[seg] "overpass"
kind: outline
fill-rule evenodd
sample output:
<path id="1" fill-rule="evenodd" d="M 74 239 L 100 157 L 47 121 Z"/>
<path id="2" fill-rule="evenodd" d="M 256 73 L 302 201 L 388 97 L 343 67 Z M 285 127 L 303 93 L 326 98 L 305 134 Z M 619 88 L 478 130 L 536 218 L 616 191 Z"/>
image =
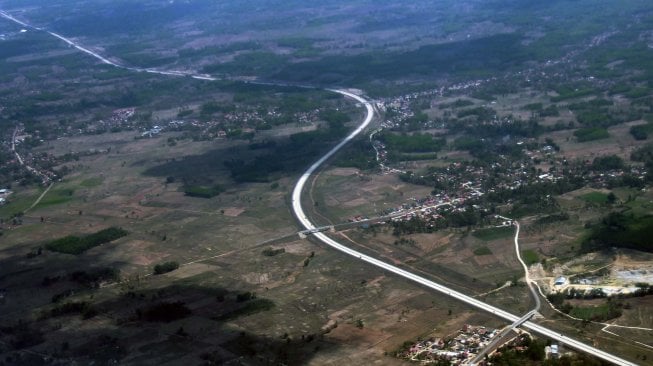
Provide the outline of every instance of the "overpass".
<path id="1" fill-rule="evenodd" d="M 534 313 L 532 312 L 520 317 L 504 310 L 476 299 L 450 288 L 407 271 L 399 267 L 382 261 L 348 247 L 327 236 L 322 232 L 317 232 L 312 235 L 325 244 L 337 250 L 354 257 L 360 260 L 426 287 L 437 291 L 478 309 L 485 311 L 514 324 L 520 324 L 531 331 L 565 344 L 573 348 L 617 365 L 626 366 L 635 366 L 636 364 L 581 342 L 528 320 Z M 312 174 L 345 145 L 353 139 L 370 124 L 374 115 L 374 109 L 370 102 L 355 94 L 344 90 L 330 90 L 362 103 L 367 110 L 367 115 L 361 124 L 343 140 L 314 163 L 300 176 L 292 192 L 291 201 L 293 212 L 300 223 L 308 230 L 317 228 L 307 216 L 301 204 L 303 189 Z"/>
<path id="2" fill-rule="evenodd" d="M 477 308 L 514 323 L 518 323 L 522 318 L 457 291 L 422 277 L 349 248 L 330 238 L 320 231 L 312 234 L 319 240 L 328 246 L 406 279 L 442 293 L 473 307 Z M 308 218 L 301 205 L 301 194 L 308 179 L 316 170 L 369 125 L 374 115 L 374 108 L 370 102 L 359 96 L 348 91 L 343 90 L 330 89 L 328 90 L 353 99 L 365 106 L 367 114 L 363 122 L 343 140 L 308 168 L 304 174 L 300 177 L 292 192 L 292 209 L 300 223 L 309 231 L 317 228 Z M 137 72 L 145 72 L 171 76 L 186 76 L 202 80 L 212 81 L 218 79 L 205 75 L 186 72 L 136 68 L 118 64 L 80 45 L 76 42 L 61 35 L 27 24 L 0 10 L 0 16 L 22 25 L 39 31 L 43 31 L 65 42 L 70 46 L 103 62 L 112 66 Z M 546 337 L 556 340 L 578 350 L 592 355 L 617 365 L 630 366 L 636 364 L 596 348 L 527 320 L 521 324 L 526 328 Z"/>

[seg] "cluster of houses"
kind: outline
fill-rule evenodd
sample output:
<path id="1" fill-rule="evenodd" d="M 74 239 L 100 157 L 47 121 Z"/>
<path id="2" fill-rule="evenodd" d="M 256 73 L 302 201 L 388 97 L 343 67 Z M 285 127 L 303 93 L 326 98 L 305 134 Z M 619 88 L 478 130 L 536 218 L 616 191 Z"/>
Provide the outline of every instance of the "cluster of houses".
<path id="1" fill-rule="evenodd" d="M 388 165 L 388 152 L 385 143 L 375 139 L 374 138 L 377 133 L 383 130 L 384 126 L 390 126 L 391 122 L 382 122 L 382 127 L 376 130 L 370 134 L 370 139 L 372 146 L 375 151 L 375 158 L 378 165 L 382 172 L 387 173 L 405 173 L 405 171 L 393 168 Z"/>
<path id="2" fill-rule="evenodd" d="M 413 361 L 418 361 L 424 363 L 436 363 L 440 361 L 447 361 L 452 365 L 456 365 L 463 364 L 469 361 L 481 350 L 490 343 L 493 338 L 499 333 L 498 330 L 479 326 L 465 325 L 458 333 L 451 337 L 444 338 L 431 338 L 427 340 L 418 341 L 408 347 L 398 356 Z"/>
<path id="3" fill-rule="evenodd" d="M 120 126 L 125 124 L 135 115 L 136 109 L 132 107 L 128 108 L 117 109 L 113 111 L 111 116 L 108 121 L 111 127 L 116 126 Z"/>
<path id="4" fill-rule="evenodd" d="M 156 126 L 158 130 L 148 129 L 142 132 L 142 137 L 153 137 L 161 132 L 168 131 L 190 131 L 194 139 L 205 140 L 221 139 L 231 137 L 254 134 L 258 130 L 271 128 L 272 126 L 269 121 L 283 116 L 281 112 L 274 110 L 270 110 L 266 112 L 262 112 L 257 110 L 241 110 L 225 113 L 218 119 L 216 118 L 204 121 L 196 119 L 178 120 L 174 120 L 167 123 L 167 126 Z M 300 124 L 308 124 L 319 120 L 319 109 L 306 112 L 294 113 L 290 119 L 294 122 Z"/>
<path id="5" fill-rule="evenodd" d="M 27 149 L 28 153 L 19 153 L 20 147 L 28 142 L 44 142 L 40 137 L 40 133 L 38 130 L 30 134 L 25 133 L 23 125 L 18 125 L 15 130 L 10 141 L 7 141 L 2 144 L 2 148 L 7 150 L 13 157 L 13 158 L 0 162 L 0 167 L 19 165 L 23 167 L 33 175 L 40 179 L 42 184 L 47 185 L 52 181 L 58 179 L 57 174 L 49 168 L 57 164 L 57 158 L 51 154 L 45 153 L 33 154 Z"/>
<path id="6" fill-rule="evenodd" d="M 149 137 L 151 138 L 161 133 L 162 129 L 163 128 L 158 125 L 156 125 L 151 128 L 141 133 L 141 137 Z"/>
<path id="7" fill-rule="evenodd" d="M 254 133 L 258 129 L 265 129 L 269 127 L 269 121 L 282 117 L 282 113 L 277 110 L 260 111 L 255 109 L 247 110 L 238 110 L 223 113 L 219 119 L 202 120 L 194 119 L 177 119 L 169 121 L 161 121 L 153 127 L 143 127 L 143 123 L 134 119 L 136 108 L 123 108 L 114 110 L 108 119 L 103 119 L 76 130 L 69 130 L 67 134 L 91 134 L 117 130 L 140 130 L 140 137 L 154 137 L 165 131 L 179 131 L 183 130 L 190 131 L 198 140 L 208 140 L 233 136 L 236 132 L 244 134 Z M 294 113 L 290 119 L 294 122 L 301 124 L 311 123 L 319 119 L 319 108 L 311 111 Z"/>
<path id="8" fill-rule="evenodd" d="M 410 109 L 410 101 L 413 100 L 424 97 L 431 97 L 436 96 L 440 97 L 444 96 L 447 92 L 468 90 L 471 89 L 476 88 L 490 81 L 496 80 L 496 78 L 492 78 L 475 80 L 458 83 L 448 86 L 444 86 L 419 92 L 415 92 L 400 96 L 382 99 L 379 102 L 377 106 L 383 110 L 387 107 L 405 109 Z"/>
<path id="9" fill-rule="evenodd" d="M 126 129 L 132 129 L 136 127 L 135 122 L 133 118 L 137 109 L 131 107 L 129 108 L 124 108 L 113 110 L 111 115 L 107 120 L 103 119 L 87 125 L 84 129 L 78 129 L 77 134 L 91 134 Z"/>
<path id="10" fill-rule="evenodd" d="M 432 224 L 437 220 L 442 219 L 442 212 L 463 211 L 465 202 L 483 195 L 477 188 L 468 182 L 462 184 L 459 191 L 451 195 L 444 192 L 427 196 L 422 198 L 410 197 L 407 202 L 399 206 L 387 208 L 382 212 L 382 216 L 388 217 L 390 222 L 397 222 L 408 221 L 414 218 L 418 218 L 424 221 L 428 224 Z M 348 222 L 357 222 L 369 219 L 367 216 L 358 215 L 349 218 Z M 476 206 L 477 209 L 482 209 L 480 206 Z"/>

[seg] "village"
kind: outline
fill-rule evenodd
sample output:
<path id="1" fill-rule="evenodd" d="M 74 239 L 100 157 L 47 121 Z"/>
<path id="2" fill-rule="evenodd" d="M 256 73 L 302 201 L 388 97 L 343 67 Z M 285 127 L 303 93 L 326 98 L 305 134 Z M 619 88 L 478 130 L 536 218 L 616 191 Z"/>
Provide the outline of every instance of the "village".
<path id="1" fill-rule="evenodd" d="M 452 365 L 457 365 L 464 364 L 474 358 L 477 353 L 484 348 L 491 342 L 493 338 L 499 334 L 499 330 L 478 326 L 466 325 L 453 335 L 441 338 L 430 338 L 426 340 L 421 340 L 409 345 L 397 355 L 400 357 L 412 361 L 418 361 L 422 363 L 435 363 L 439 361 L 448 361 Z"/>
<path id="2" fill-rule="evenodd" d="M 551 196 L 579 188 L 585 185 L 597 189 L 609 188 L 620 181 L 627 178 L 637 183 L 643 184 L 647 171 L 643 166 L 628 166 L 601 168 L 589 161 L 578 161 L 570 162 L 560 155 L 553 145 L 520 141 L 515 144 L 521 148 L 521 158 L 498 154 L 496 161 L 485 163 L 477 161 L 454 162 L 445 167 L 433 167 L 419 173 L 396 171 L 383 163 L 379 163 L 384 173 L 397 173 L 402 180 L 410 183 L 432 187 L 434 193 L 425 197 L 412 197 L 400 206 L 388 208 L 381 212 L 381 217 L 390 216 L 392 222 L 403 222 L 418 218 L 430 226 L 435 227 L 435 222 L 443 218 L 442 214 L 450 212 L 463 212 L 470 206 L 481 212 L 491 212 L 494 205 L 509 204 L 520 199 L 520 195 L 528 195 L 532 198 L 538 196 L 528 193 L 534 190 L 544 194 L 544 204 L 555 205 Z M 385 156 L 385 145 L 376 142 L 380 157 Z M 348 218 L 350 222 L 362 221 L 368 218 L 360 215 Z M 537 166 L 545 161 L 549 171 L 544 171 Z"/>
<path id="3" fill-rule="evenodd" d="M 511 338 L 507 339 L 499 345 L 486 349 L 500 334 L 500 330 L 466 324 L 457 333 L 440 338 L 430 338 L 426 340 L 418 340 L 414 342 L 407 342 L 402 349 L 397 353 L 397 357 L 422 364 L 440 364 L 447 361 L 450 365 L 463 365 L 470 364 L 481 351 L 487 351 L 490 361 L 486 358 L 475 364 L 478 365 L 492 365 L 492 357 L 500 357 L 505 351 L 526 352 L 531 347 L 535 346 L 529 333 L 520 331 Z M 563 356 L 569 356 L 571 352 L 563 349 L 560 345 L 554 343 L 544 346 L 544 356 L 546 360 L 557 359 Z"/>

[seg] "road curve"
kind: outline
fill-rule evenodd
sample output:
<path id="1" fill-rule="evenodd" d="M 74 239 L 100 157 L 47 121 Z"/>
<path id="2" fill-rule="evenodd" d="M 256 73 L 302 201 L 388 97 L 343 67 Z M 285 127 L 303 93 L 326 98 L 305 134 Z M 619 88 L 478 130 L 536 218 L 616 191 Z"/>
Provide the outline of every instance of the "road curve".
<path id="1" fill-rule="evenodd" d="M 520 317 L 449 288 L 395 266 L 359 252 L 339 243 L 321 232 L 312 235 L 325 244 L 333 248 L 380 268 L 442 293 L 462 302 L 514 323 L 520 321 Z M 307 231 L 317 228 L 308 218 L 302 206 L 302 192 L 310 176 L 338 151 L 370 124 L 374 115 L 374 109 L 371 103 L 363 98 L 350 92 L 333 89 L 332 91 L 353 99 L 363 104 L 367 110 L 367 114 L 361 125 L 352 132 L 342 141 L 309 167 L 297 182 L 293 190 L 291 199 L 292 209 L 298 220 Z M 558 341 L 578 350 L 582 351 L 617 365 L 630 366 L 635 366 L 635 364 L 566 336 L 559 332 L 548 329 L 527 320 L 522 326 L 542 335 Z"/>
<path id="2" fill-rule="evenodd" d="M 319 232 L 313 235 L 324 243 L 340 251 L 355 257 L 363 261 L 440 292 L 467 304 L 485 311 L 512 322 L 517 321 L 521 318 L 517 316 L 444 286 L 349 248 L 328 237 L 323 233 Z M 326 154 L 312 165 L 308 169 L 299 179 L 292 193 L 292 208 L 297 218 L 308 231 L 317 228 L 307 217 L 301 205 L 301 195 L 308 178 L 325 162 L 369 125 L 374 115 L 374 108 L 370 102 L 359 96 L 348 91 L 332 89 L 332 91 L 353 99 L 363 104 L 366 108 L 367 114 L 360 126 Z M 165 71 L 153 69 L 131 67 L 115 63 L 63 36 L 28 24 L 17 19 L 0 9 L 0 16 L 24 26 L 40 31 L 44 31 L 83 52 L 105 63 L 115 67 L 138 72 L 144 72 L 172 76 L 187 76 L 195 79 L 213 81 L 218 80 L 210 76 L 181 71 Z M 612 363 L 627 366 L 637 366 L 635 364 L 590 346 L 557 332 L 528 321 L 522 325 L 535 332 Z"/>

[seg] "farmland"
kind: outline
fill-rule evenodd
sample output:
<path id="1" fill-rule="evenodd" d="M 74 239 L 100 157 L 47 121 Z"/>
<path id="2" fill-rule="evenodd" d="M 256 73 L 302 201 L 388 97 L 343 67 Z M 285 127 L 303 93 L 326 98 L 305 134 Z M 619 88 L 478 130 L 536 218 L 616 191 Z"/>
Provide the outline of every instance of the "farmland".
<path id="1" fill-rule="evenodd" d="M 371 100 L 372 124 L 309 179 L 302 203 L 309 219 L 342 244 L 518 315 L 534 308 L 515 251 L 515 219 L 520 223 L 519 249 L 530 273 L 552 304 L 544 303 L 534 321 L 642 365 L 651 360 L 650 278 L 653 163 L 651 133 L 650 5 L 644 1 L 596 5 L 586 0 L 535 5 L 478 1 L 416 4 L 360 0 L 327 4 L 246 2 L 96 2 L 0 0 L 2 10 L 39 28 L 33 28 L 2 17 L 0 29 L 0 159 L 0 356 L 9 364 L 33 364 L 47 356 L 56 362 L 104 363 L 275 364 L 406 364 L 426 353 L 420 346 L 437 344 L 462 329 L 501 329 L 503 321 L 337 252 L 303 233 L 290 208 L 290 192 L 305 169 L 355 128 L 365 115 L 363 106 L 328 89 L 343 89 Z M 541 364 L 544 339 L 517 338 L 497 360 L 529 360 Z M 70 47 L 43 30 L 65 35 L 90 52 Z M 571 353 L 569 362 L 582 362 L 586 357 Z"/>

